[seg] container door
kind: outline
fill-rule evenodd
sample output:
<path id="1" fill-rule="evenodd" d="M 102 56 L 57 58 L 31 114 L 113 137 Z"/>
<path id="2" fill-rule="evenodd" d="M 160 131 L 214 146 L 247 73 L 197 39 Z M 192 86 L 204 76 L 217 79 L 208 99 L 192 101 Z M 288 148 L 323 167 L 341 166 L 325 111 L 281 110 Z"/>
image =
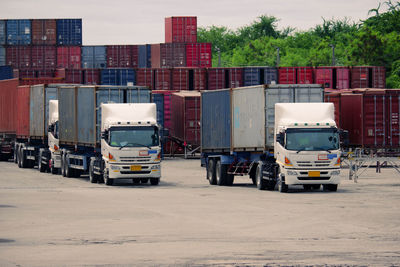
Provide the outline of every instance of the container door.
<path id="1" fill-rule="evenodd" d="M 386 146 L 385 137 L 386 131 L 385 122 L 386 118 L 385 109 L 385 94 L 370 94 L 364 93 L 364 105 L 363 110 L 364 122 L 364 145 L 367 147 L 381 148 Z"/>
<path id="2" fill-rule="evenodd" d="M 200 96 L 198 97 L 185 97 L 184 100 L 184 140 L 190 144 L 199 146 L 201 144 L 200 137 Z"/>
<path id="3" fill-rule="evenodd" d="M 389 93 L 387 97 L 387 107 L 386 105 L 387 111 L 387 144 L 392 148 L 399 148 L 400 146 L 400 124 L 399 120 L 400 112 L 400 90 L 397 90 L 393 89 L 393 92 L 391 89 L 390 91 L 394 93 Z"/>
<path id="4" fill-rule="evenodd" d="M 364 123 L 363 104 L 363 94 L 341 94 L 341 112 L 340 110 L 341 115 L 340 119 L 341 123 L 341 128 L 349 132 L 349 141 L 350 145 L 355 146 L 362 146 L 364 143 L 363 139 L 364 133 L 364 128 L 363 121 Z"/>
<path id="5" fill-rule="evenodd" d="M 308 103 L 317 102 L 315 103 L 323 102 L 324 90 L 322 87 L 302 86 L 294 89 L 295 91 L 295 102 L 298 103 Z"/>
<path id="6" fill-rule="evenodd" d="M 44 137 L 44 132 L 45 124 L 45 106 L 44 85 L 39 85 L 37 86 L 32 86 L 30 96 L 30 136 L 35 137 Z"/>
<path id="7" fill-rule="evenodd" d="M 59 104 L 59 135 L 60 143 L 74 144 L 76 141 L 76 131 L 77 127 L 76 120 L 77 116 L 76 115 L 76 106 L 75 87 L 64 87 L 59 90 L 58 94 Z"/>

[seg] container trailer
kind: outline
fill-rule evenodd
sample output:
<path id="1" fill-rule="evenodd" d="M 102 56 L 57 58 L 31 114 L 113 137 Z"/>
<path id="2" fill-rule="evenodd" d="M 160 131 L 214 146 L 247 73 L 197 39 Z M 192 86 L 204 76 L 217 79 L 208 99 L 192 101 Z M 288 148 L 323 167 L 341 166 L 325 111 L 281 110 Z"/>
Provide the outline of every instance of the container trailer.
<path id="1" fill-rule="evenodd" d="M 287 192 L 290 185 L 302 185 L 306 189 L 318 189 L 322 184 L 325 190 L 336 191 L 339 183 L 340 165 L 339 132 L 334 119 L 334 107 L 332 103 L 323 103 L 323 88 L 319 85 L 294 85 L 265 85 L 201 92 L 201 134 L 202 166 L 206 166 L 207 178 L 210 184 L 227 185 L 232 185 L 235 175 L 248 175 L 260 190 L 266 189 L 273 190 L 277 184 L 280 192 Z"/>

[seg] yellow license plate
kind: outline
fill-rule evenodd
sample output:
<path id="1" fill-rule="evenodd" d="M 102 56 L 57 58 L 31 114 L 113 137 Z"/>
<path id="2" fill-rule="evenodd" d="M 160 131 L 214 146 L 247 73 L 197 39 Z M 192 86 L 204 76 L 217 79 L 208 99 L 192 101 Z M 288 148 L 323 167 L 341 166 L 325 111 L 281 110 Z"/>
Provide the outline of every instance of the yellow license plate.
<path id="1" fill-rule="evenodd" d="M 309 171 L 308 174 L 309 177 L 320 177 L 320 171 Z"/>
<path id="2" fill-rule="evenodd" d="M 139 165 L 131 165 L 130 168 L 131 171 L 141 171 L 142 167 Z"/>

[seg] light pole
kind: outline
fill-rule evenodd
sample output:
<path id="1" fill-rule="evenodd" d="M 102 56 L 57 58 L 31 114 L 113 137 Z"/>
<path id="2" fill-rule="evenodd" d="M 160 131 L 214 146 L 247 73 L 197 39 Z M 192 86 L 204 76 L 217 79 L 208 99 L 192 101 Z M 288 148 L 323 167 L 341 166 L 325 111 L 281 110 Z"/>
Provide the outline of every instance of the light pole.
<path id="1" fill-rule="evenodd" d="M 332 48 L 332 66 L 335 66 L 335 45 L 331 44 L 328 45 Z"/>
<path id="2" fill-rule="evenodd" d="M 221 56 L 220 49 L 217 47 L 216 46 L 216 50 L 218 54 L 218 67 L 221 67 Z"/>

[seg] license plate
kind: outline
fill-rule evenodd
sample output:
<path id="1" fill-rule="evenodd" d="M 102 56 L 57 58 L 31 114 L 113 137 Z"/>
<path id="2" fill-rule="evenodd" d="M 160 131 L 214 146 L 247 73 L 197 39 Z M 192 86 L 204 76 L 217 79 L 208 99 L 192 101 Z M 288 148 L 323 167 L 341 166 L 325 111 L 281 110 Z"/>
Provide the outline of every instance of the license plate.
<path id="1" fill-rule="evenodd" d="M 309 177 L 320 177 L 320 171 L 309 171 L 308 174 Z"/>
<path id="2" fill-rule="evenodd" d="M 131 171 L 141 171 L 142 167 L 139 165 L 131 165 L 130 168 Z"/>

